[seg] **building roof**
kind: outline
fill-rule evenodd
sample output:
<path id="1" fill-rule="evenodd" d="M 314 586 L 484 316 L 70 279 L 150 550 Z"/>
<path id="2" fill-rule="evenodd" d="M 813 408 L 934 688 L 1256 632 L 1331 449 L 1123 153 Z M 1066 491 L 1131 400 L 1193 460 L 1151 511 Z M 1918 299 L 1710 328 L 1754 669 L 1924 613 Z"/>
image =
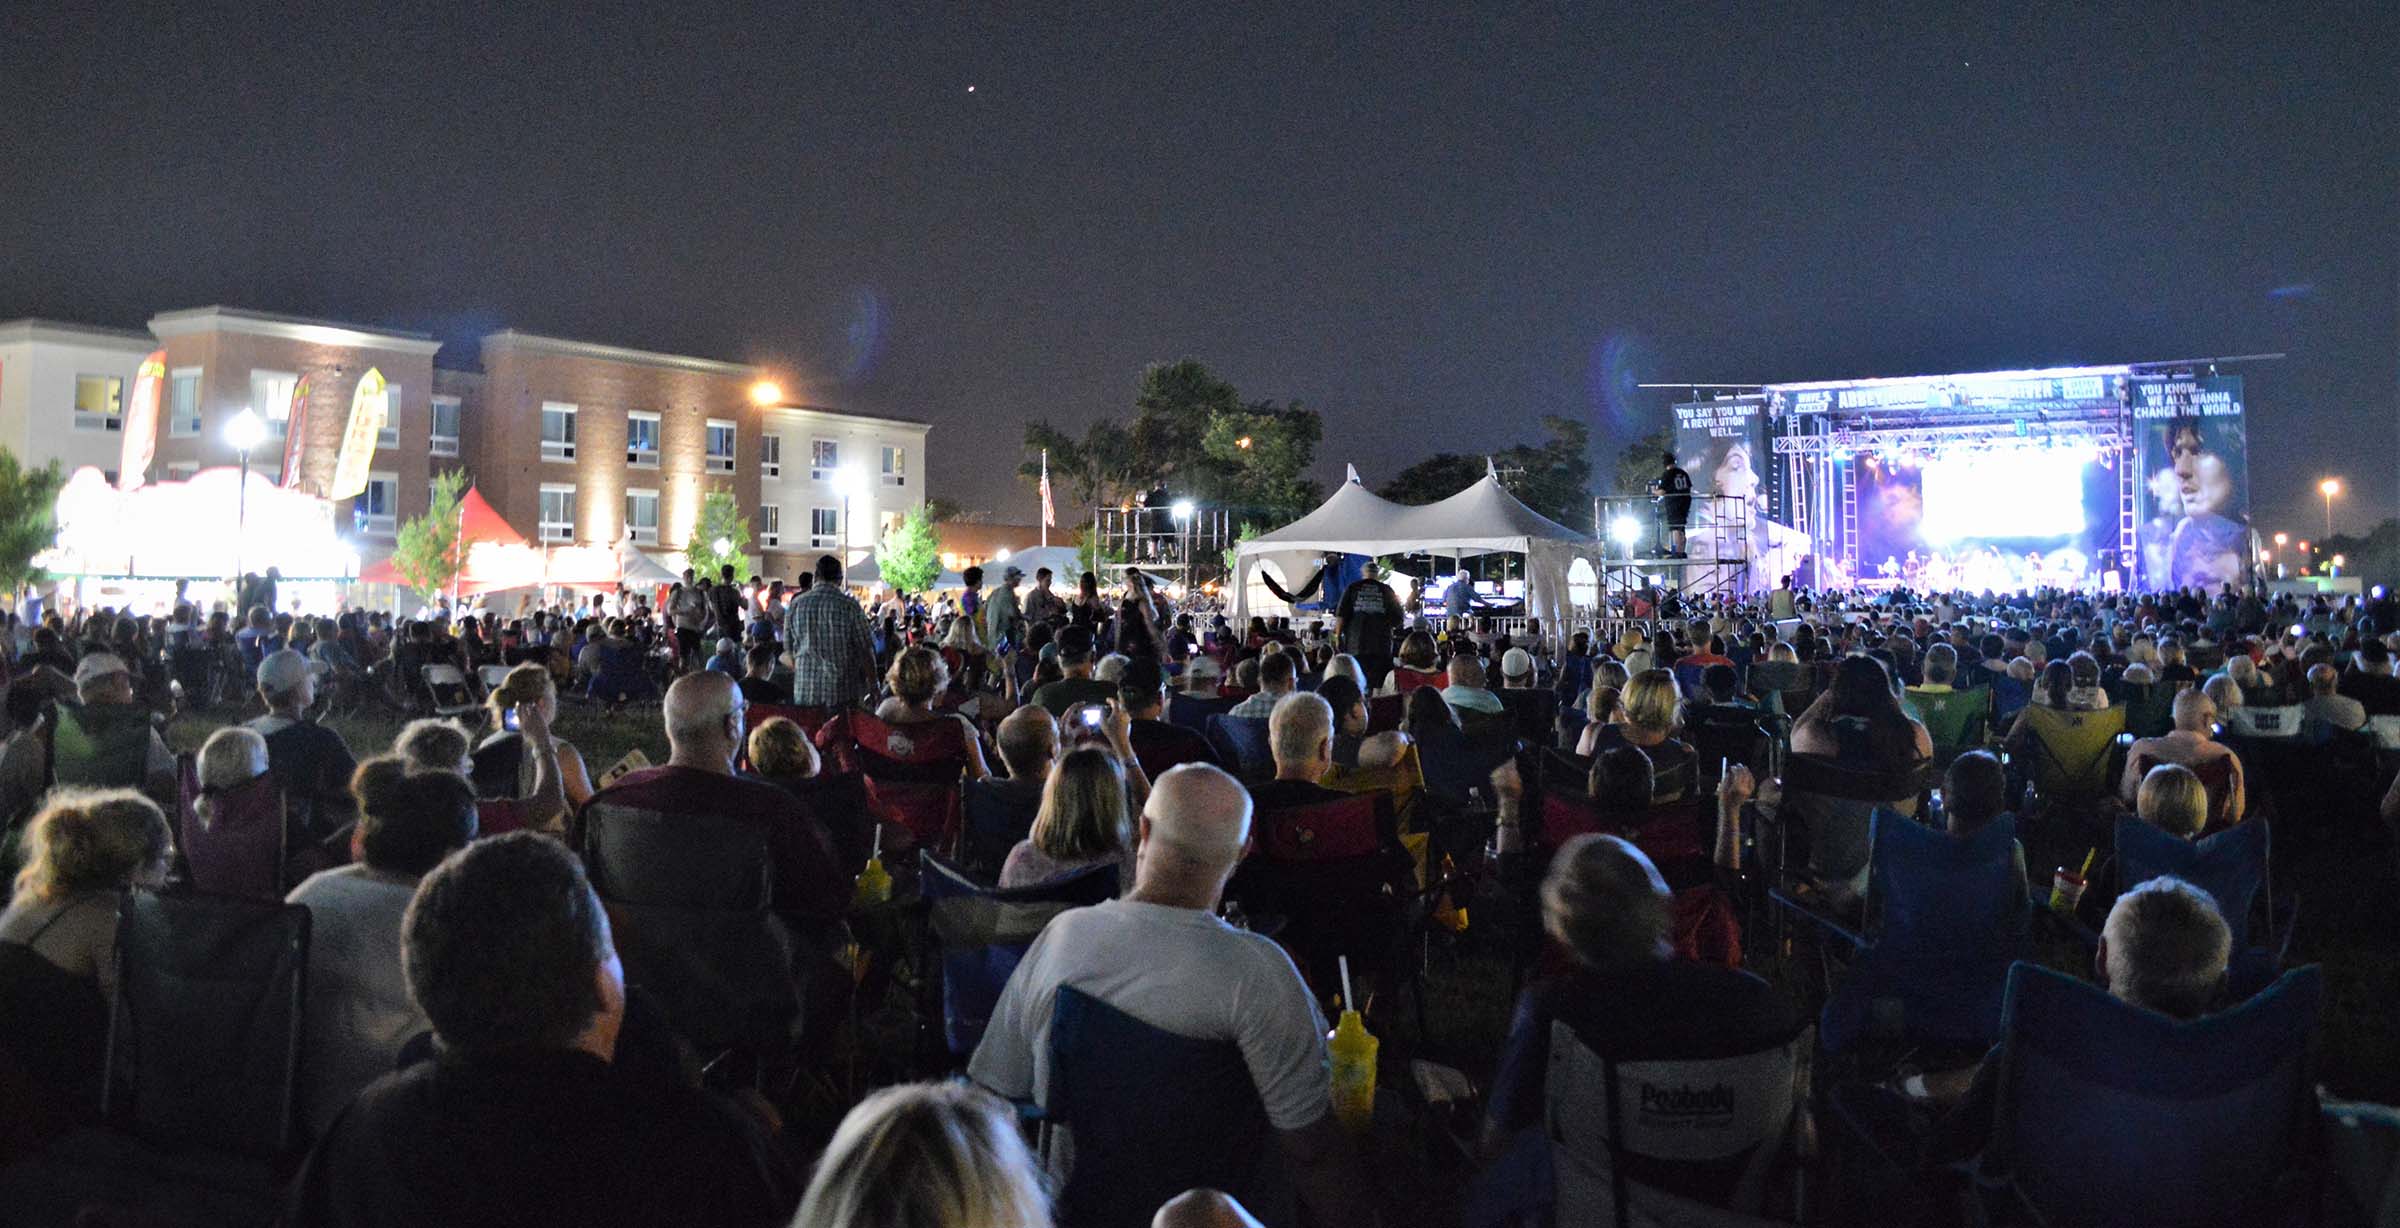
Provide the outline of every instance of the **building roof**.
<path id="1" fill-rule="evenodd" d="M 483 336 L 481 345 L 487 352 L 494 349 L 510 349 L 533 353 L 542 353 L 745 378 L 761 373 L 762 367 L 546 336 L 511 329 Z"/>
<path id="2" fill-rule="evenodd" d="M 0 343 L 14 343 L 39 340 L 77 344 L 116 346 L 145 352 L 156 347 L 156 340 L 145 332 L 78 323 L 34 318 L 24 318 L 0 323 Z"/>
<path id="3" fill-rule="evenodd" d="M 785 413 L 804 418 L 840 420 L 859 419 L 926 430 L 930 430 L 933 424 L 922 420 L 817 406 L 780 404 L 767 407 L 768 414 Z"/>
<path id="4" fill-rule="evenodd" d="M 431 356 L 441 345 L 428 334 L 277 314 L 217 305 L 159 313 L 149 321 L 150 332 L 159 338 L 214 331 L 283 338 L 318 344 L 384 349 Z"/>

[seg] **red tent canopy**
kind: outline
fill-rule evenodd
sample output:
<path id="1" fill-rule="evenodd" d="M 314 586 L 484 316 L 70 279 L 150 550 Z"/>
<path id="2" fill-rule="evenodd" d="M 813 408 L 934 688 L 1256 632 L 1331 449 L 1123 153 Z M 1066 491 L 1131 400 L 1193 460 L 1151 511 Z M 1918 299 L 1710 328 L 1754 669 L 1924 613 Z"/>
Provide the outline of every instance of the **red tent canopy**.
<path id="1" fill-rule="evenodd" d="M 461 593 L 488 591 L 493 588 L 523 586 L 517 568 L 508 568 L 509 575 L 478 576 L 475 546 L 487 544 L 531 549 L 531 543 L 507 523 L 472 486 L 460 498 L 461 531 L 460 548 L 467 560 L 456 584 Z M 364 569 L 358 578 L 363 583 L 406 584 L 388 558 Z"/>

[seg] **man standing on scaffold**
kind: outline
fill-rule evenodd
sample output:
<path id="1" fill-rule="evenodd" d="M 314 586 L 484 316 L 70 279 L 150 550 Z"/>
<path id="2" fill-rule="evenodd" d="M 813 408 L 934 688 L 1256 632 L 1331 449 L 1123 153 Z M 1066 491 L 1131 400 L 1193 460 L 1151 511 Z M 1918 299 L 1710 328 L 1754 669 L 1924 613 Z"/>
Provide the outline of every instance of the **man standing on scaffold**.
<path id="1" fill-rule="evenodd" d="M 1673 451 L 1663 453 L 1664 472 L 1648 486 L 1656 501 L 1658 517 L 1656 525 L 1666 533 L 1668 541 L 1663 557 L 1686 558 L 1686 531 L 1692 499 L 1692 482 L 1687 472 L 1680 467 Z"/>

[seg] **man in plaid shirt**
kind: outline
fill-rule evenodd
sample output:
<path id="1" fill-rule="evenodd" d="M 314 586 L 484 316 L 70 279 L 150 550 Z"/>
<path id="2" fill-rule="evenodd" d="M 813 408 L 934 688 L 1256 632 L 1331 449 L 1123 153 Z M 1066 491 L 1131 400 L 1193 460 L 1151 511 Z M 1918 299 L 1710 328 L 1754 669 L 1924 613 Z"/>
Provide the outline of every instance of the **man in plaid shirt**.
<path id="1" fill-rule="evenodd" d="M 784 629 L 784 648 L 793 661 L 793 703 L 804 707 L 843 708 L 872 695 L 876 687 L 875 662 L 869 618 L 857 602 L 844 591 L 842 564 L 835 555 L 823 555 L 815 565 L 816 583 L 788 601 Z"/>

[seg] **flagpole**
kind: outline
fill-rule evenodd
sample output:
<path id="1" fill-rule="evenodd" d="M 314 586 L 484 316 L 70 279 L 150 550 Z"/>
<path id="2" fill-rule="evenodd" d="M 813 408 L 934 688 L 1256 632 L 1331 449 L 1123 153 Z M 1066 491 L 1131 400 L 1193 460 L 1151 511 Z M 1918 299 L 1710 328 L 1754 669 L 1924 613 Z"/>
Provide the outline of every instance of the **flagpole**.
<path id="1" fill-rule="evenodd" d="M 1047 548 L 1047 530 L 1050 518 L 1049 506 L 1050 492 L 1047 468 L 1047 448 L 1042 448 L 1041 453 L 1041 490 L 1044 502 L 1040 541 L 1042 547 Z"/>

